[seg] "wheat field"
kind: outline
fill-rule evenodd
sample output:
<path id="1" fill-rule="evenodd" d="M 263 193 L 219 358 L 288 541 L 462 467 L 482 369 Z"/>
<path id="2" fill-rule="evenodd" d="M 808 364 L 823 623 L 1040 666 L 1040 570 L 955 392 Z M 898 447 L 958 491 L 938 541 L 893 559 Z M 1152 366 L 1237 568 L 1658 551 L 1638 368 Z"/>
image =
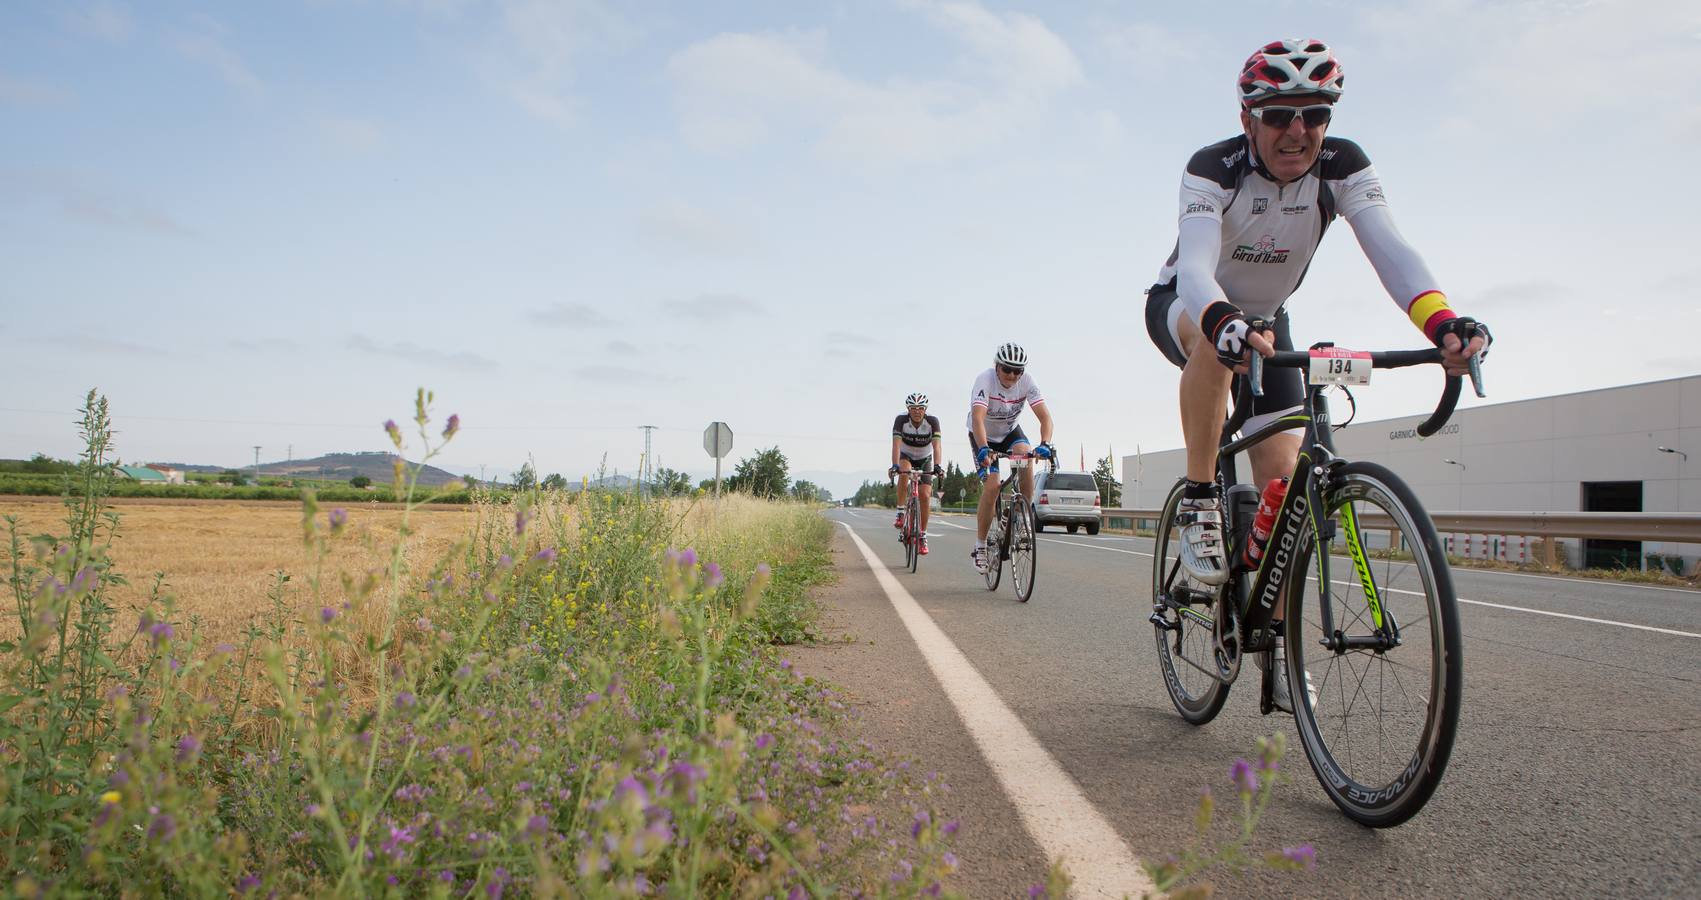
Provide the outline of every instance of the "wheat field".
<path id="1" fill-rule="evenodd" d="M 235 641 L 250 623 L 270 612 L 268 594 L 279 570 L 292 575 L 286 598 L 292 611 L 302 615 L 315 603 L 307 584 L 315 562 L 304 545 L 301 505 L 283 502 L 206 501 L 202 502 L 118 501 L 111 506 L 121 519 L 110 555 L 114 568 L 131 582 L 114 590 L 113 599 L 122 611 L 143 606 L 159 571 L 165 574 L 163 593 L 175 595 L 179 616 L 198 618 L 209 641 Z M 328 600 L 342 597 L 339 572 L 358 576 L 388 568 L 403 510 L 350 504 L 346 529 L 332 544 L 332 552 L 322 568 Z M 473 505 L 419 507 L 410 514 L 411 535 L 404 546 L 404 564 L 416 572 L 425 572 L 471 532 L 479 514 Z M 62 532 L 63 509 L 55 498 L 0 497 L 0 516 L 16 516 L 20 536 Z M 318 522 L 323 528 L 330 506 L 319 511 Z"/>

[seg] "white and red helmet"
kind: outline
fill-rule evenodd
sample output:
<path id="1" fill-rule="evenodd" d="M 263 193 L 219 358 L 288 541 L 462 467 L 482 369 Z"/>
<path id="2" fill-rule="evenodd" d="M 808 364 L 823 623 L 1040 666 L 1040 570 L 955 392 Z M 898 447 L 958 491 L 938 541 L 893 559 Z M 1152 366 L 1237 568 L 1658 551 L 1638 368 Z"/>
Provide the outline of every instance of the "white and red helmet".
<path id="1" fill-rule="evenodd" d="M 1238 82 L 1242 106 L 1248 106 L 1267 97 L 1301 94 L 1320 94 L 1333 99 L 1341 95 L 1344 83 L 1341 66 L 1329 46 L 1316 39 L 1290 39 L 1271 42 L 1253 53 L 1244 64 Z"/>

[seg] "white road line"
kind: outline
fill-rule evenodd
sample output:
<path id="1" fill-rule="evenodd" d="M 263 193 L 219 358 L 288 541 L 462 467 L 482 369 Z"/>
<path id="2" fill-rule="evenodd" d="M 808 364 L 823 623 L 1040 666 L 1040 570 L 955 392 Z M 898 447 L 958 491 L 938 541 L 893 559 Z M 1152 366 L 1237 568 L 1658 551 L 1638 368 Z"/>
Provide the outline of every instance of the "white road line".
<path id="1" fill-rule="evenodd" d="M 1049 860 L 1061 857 L 1074 879 L 1070 894 L 1080 897 L 1123 897 L 1152 890 L 1154 886 L 1126 843 L 1084 795 L 1076 782 L 1065 772 L 961 652 L 851 528 L 845 526 L 983 755 L 1018 811 L 1027 830 Z"/>
<path id="2" fill-rule="evenodd" d="M 1684 637 L 1701 638 L 1701 634 L 1632 623 L 1508 605 L 1470 599 L 1463 597 L 1455 597 L 1459 603 L 1572 620 L 1596 624 L 1627 628 Z M 1151 558 L 1153 554 L 1050 538 L 1040 538 L 1047 542 L 1147 557 Z M 1422 592 L 1391 588 L 1384 588 L 1390 592 L 1424 597 Z M 1336 581 L 1335 585 L 1350 586 L 1356 582 Z M 1316 582 L 1316 577 L 1307 577 L 1307 581 Z"/>

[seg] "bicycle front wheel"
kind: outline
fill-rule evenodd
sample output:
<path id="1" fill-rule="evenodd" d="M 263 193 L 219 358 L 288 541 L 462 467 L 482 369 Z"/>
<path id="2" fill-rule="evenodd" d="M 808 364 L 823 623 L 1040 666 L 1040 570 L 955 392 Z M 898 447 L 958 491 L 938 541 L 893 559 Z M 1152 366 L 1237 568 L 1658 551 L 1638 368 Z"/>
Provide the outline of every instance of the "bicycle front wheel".
<path id="1" fill-rule="evenodd" d="M 1013 584 L 1018 600 L 1025 603 L 1031 598 L 1037 576 L 1037 541 L 1033 513 L 1026 500 L 1019 496 L 1012 504 L 1008 525 L 1009 554 Z"/>
<path id="2" fill-rule="evenodd" d="M 1230 688 L 1209 672 L 1221 668 L 1217 660 L 1213 630 L 1223 591 L 1195 581 L 1181 565 L 1181 526 L 1175 521 L 1184 485 L 1179 481 L 1166 501 L 1157 526 L 1152 567 L 1152 617 L 1160 667 L 1167 690 L 1178 713 L 1191 724 L 1202 725 L 1216 718 L 1227 698 Z"/>
<path id="3" fill-rule="evenodd" d="M 1284 631 L 1286 671 L 1301 742 L 1326 793 L 1351 818 L 1370 827 L 1389 827 L 1405 822 L 1424 806 L 1440 782 L 1455 739 L 1462 696 L 1462 638 L 1451 572 L 1432 522 L 1410 489 L 1394 473 L 1379 465 L 1357 462 L 1344 465 L 1330 484 L 1322 512 L 1309 520 L 1329 523 L 1332 584 L 1311 587 L 1299 574 L 1314 570 L 1315 534 L 1304 534 L 1288 593 Z"/>
<path id="4" fill-rule="evenodd" d="M 912 574 L 917 570 L 919 555 L 919 505 L 914 497 L 907 502 L 904 541 L 906 548 L 906 565 Z"/>
<path id="5" fill-rule="evenodd" d="M 986 586 L 989 591 L 996 591 L 1000 583 L 1002 571 L 1003 557 L 1002 549 L 1003 545 L 1002 525 L 996 516 L 987 537 L 987 543 L 985 549 L 986 568 L 984 574 Z"/>

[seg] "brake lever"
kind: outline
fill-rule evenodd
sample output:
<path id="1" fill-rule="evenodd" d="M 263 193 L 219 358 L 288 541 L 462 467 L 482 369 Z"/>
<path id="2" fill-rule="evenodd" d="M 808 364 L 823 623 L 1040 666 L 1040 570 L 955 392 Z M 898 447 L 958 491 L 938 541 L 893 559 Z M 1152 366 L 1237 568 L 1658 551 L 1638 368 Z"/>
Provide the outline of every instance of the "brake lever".
<path id="1" fill-rule="evenodd" d="M 1252 395 L 1257 398 L 1261 398 L 1265 395 L 1262 387 L 1263 361 L 1263 356 L 1254 349 L 1249 354 L 1249 369 L 1248 376 L 1250 383 Z"/>
<path id="2" fill-rule="evenodd" d="M 1481 361 L 1483 353 L 1480 352 L 1469 357 L 1469 376 L 1475 393 L 1478 398 L 1485 398 L 1486 394 L 1482 382 Z"/>

